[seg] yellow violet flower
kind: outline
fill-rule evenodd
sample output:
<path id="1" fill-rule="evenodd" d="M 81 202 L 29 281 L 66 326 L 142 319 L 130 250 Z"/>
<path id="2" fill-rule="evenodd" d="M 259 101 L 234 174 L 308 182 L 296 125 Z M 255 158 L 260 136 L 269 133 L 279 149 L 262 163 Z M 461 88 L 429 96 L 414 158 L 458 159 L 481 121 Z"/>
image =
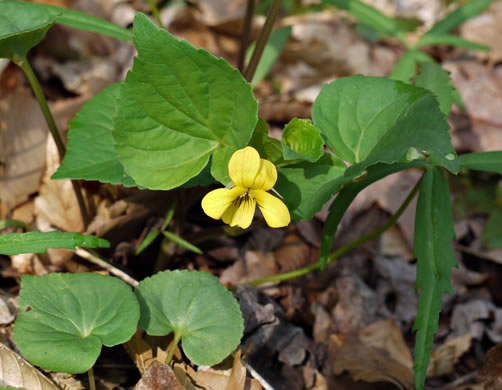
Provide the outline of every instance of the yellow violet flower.
<path id="1" fill-rule="evenodd" d="M 259 153 L 251 146 L 235 151 L 230 160 L 228 167 L 229 175 L 234 185 L 231 189 L 225 188 L 217 189 L 210 192 L 202 199 L 202 208 L 207 215 L 215 219 L 222 219 L 224 223 L 245 229 L 249 227 L 254 216 L 257 203 L 268 225 L 275 228 L 287 226 L 290 222 L 289 210 L 281 200 L 267 192 L 272 189 L 277 180 L 277 170 L 273 163 L 260 157 Z"/>

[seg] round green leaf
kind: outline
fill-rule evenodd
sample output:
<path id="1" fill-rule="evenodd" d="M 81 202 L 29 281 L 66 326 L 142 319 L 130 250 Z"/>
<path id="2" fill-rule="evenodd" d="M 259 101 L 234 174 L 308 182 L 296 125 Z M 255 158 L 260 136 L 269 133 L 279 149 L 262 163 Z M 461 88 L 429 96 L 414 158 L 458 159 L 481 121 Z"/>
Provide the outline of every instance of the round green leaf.
<path id="1" fill-rule="evenodd" d="M 12 59 L 16 57 L 24 58 L 29 50 L 40 42 L 44 37 L 49 28 L 55 23 L 57 13 L 50 13 L 45 9 L 36 7 L 30 8 L 28 13 L 22 2 L 0 1 L 0 58 L 7 58 Z"/>
<path id="2" fill-rule="evenodd" d="M 21 288 L 19 304 L 19 314 L 14 326 L 14 338 L 17 346 L 25 358 L 34 364 L 48 370 L 70 373 L 83 373 L 93 366 L 100 353 L 102 345 L 112 346 L 128 341 L 136 331 L 139 315 L 139 307 L 131 288 L 119 279 L 113 277 L 87 273 L 77 274 L 55 273 L 41 276 L 24 275 L 21 280 Z"/>
<path id="3" fill-rule="evenodd" d="M 361 171 L 369 166 L 380 162 L 390 164 L 400 162 L 407 162 L 407 155 L 410 148 L 416 148 L 430 163 L 443 166 L 456 174 L 459 168 L 449 133 L 449 127 L 434 95 L 425 89 L 384 78 L 368 77 L 359 75 L 340 79 L 323 87 L 313 106 L 313 119 L 315 126 L 319 128 L 327 144 L 337 156 L 355 165 L 349 168 L 347 172 Z"/>
<path id="4" fill-rule="evenodd" d="M 315 162 L 324 154 L 324 142 L 317 128 L 313 126 L 311 120 L 299 119 L 295 118 L 287 124 L 282 135 L 282 148 L 285 161 L 286 160 L 293 160 L 300 159 Z"/>
<path id="5" fill-rule="evenodd" d="M 222 59 L 218 59 L 203 49 L 196 49 L 185 41 L 179 41 L 164 29 L 160 30 L 142 14 L 137 14 L 134 25 L 134 42 L 138 52 L 133 68 L 121 87 L 113 133 L 119 158 L 127 173 L 140 185 L 153 189 L 169 189 L 179 186 L 198 174 L 207 164 L 210 156 L 214 154 L 211 170 L 212 175 L 219 181 L 223 181 L 227 173 L 228 161 L 234 151 L 247 145 L 257 120 L 257 104 L 250 87 L 239 72 Z"/>
<path id="6" fill-rule="evenodd" d="M 243 333 L 243 320 L 239 305 L 230 292 L 211 274 L 204 272 L 191 272 L 185 271 L 164 271 L 142 281 L 138 285 L 135 290 L 140 306 L 141 314 L 140 325 L 148 334 L 161 336 L 174 332 L 181 336 L 183 350 L 189 359 L 198 365 L 213 365 L 219 363 L 233 351 L 239 343 Z"/>

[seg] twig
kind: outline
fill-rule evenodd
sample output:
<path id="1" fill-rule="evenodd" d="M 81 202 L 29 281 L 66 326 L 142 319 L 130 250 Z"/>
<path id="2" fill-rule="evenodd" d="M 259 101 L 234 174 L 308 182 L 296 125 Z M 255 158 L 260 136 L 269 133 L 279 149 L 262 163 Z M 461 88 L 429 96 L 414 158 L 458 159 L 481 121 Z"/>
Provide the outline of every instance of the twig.
<path id="1" fill-rule="evenodd" d="M 279 14 L 282 4 L 282 0 L 273 0 L 272 4 L 267 15 L 265 23 L 261 31 L 251 58 L 249 64 L 244 73 L 244 78 L 250 83 L 255 73 L 265 47 L 270 35 L 275 22 Z"/>
<path id="2" fill-rule="evenodd" d="M 95 264 L 121 279 L 135 288 L 139 283 L 139 282 L 123 271 L 114 266 L 108 262 L 100 258 L 96 255 L 92 253 L 90 249 L 84 249 L 80 247 L 76 248 L 75 253 L 79 256 Z"/>
<path id="3" fill-rule="evenodd" d="M 240 46 L 239 51 L 237 65 L 240 72 L 243 73 L 246 53 L 248 47 L 250 31 L 251 30 L 252 22 L 254 14 L 255 2 L 257 0 L 248 0 L 244 22 L 243 30 L 241 36 Z"/>

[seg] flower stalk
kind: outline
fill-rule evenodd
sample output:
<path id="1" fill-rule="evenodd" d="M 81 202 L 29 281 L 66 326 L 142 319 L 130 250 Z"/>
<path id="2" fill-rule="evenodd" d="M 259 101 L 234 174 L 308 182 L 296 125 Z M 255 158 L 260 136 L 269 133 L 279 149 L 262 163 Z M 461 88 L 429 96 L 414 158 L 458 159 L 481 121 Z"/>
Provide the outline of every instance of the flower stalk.
<path id="1" fill-rule="evenodd" d="M 332 253 L 327 260 L 327 265 L 333 261 L 349 251 L 367 242 L 376 238 L 397 222 L 397 221 L 407 208 L 419 190 L 421 178 L 415 185 L 401 205 L 394 215 L 391 216 L 380 228 L 349 243 Z M 300 277 L 317 270 L 320 269 L 320 261 L 303 268 L 290 272 L 259 279 L 245 283 L 250 285 L 255 286 L 270 282 L 280 282 Z"/>
<path id="2" fill-rule="evenodd" d="M 48 105 L 46 99 L 39 82 L 27 58 L 14 58 L 13 62 L 21 68 L 25 74 L 32 88 L 38 103 L 44 116 L 50 132 L 54 140 L 61 160 L 65 157 L 66 150 L 56 124 Z M 79 206 L 84 227 L 86 229 L 90 221 L 82 192 L 76 180 L 71 180 L 72 186 Z"/>

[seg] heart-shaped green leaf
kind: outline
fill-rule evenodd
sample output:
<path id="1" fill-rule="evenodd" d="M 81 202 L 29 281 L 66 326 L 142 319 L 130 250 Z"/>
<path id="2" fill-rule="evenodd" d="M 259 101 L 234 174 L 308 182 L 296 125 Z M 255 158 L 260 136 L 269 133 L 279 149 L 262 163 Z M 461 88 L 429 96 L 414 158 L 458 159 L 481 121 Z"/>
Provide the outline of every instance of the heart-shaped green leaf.
<path id="1" fill-rule="evenodd" d="M 319 128 L 326 142 L 336 155 L 345 160 L 354 164 L 347 170 L 347 174 L 362 172 L 368 167 L 380 162 L 389 164 L 420 159 L 443 166 L 455 174 L 459 168 L 448 131 L 449 127 L 436 99 L 430 92 L 424 89 L 386 78 L 368 77 L 358 75 L 341 79 L 324 86 L 314 104 L 313 111 L 314 124 Z"/>
<path id="2" fill-rule="evenodd" d="M 101 182 L 116 184 L 121 184 L 128 187 L 135 186 L 135 182 L 125 173 L 117 155 L 112 134 L 113 118 L 120 89 L 120 84 L 114 84 L 101 92 L 86 103 L 70 123 L 70 131 L 68 137 L 67 152 L 62 164 L 51 179 L 74 179 L 97 180 Z"/>
<path id="3" fill-rule="evenodd" d="M 54 273 L 41 276 L 23 275 L 21 282 L 21 288 L 19 304 L 19 314 L 14 326 L 14 339 L 23 356 L 34 364 L 49 370 L 70 373 L 83 373 L 93 366 L 100 353 L 102 345 L 113 346 L 128 341 L 136 331 L 139 315 L 138 303 L 130 287 L 115 277 L 87 273 L 79 274 L 66 274 Z"/>
<path id="4" fill-rule="evenodd" d="M 228 161 L 234 151 L 247 145 L 257 120 L 257 104 L 250 87 L 239 72 L 222 59 L 218 59 L 202 49 L 196 49 L 186 42 L 177 40 L 165 30 L 160 30 L 142 14 L 137 14 L 134 24 L 134 42 L 138 52 L 133 68 L 121 88 L 113 134 L 119 158 L 127 173 L 140 185 L 154 189 L 170 189 L 182 184 L 199 173 L 206 165 L 213 154 L 211 173 L 218 181 L 224 181 L 227 174 Z"/>
<path id="5" fill-rule="evenodd" d="M 0 254 L 11 255 L 26 253 L 46 253 L 47 248 L 70 249 L 75 249 L 75 247 L 80 246 L 89 248 L 106 247 L 110 246 L 109 242 L 98 237 L 71 232 L 61 232 L 57 231 L 49 232 L 42 232 L 37 231 L 25 233 L 13 233 L 0 235 Z"/>
<path id="6" fill-rule="evenodd" d="M 24 58 L 29 50 L 40 42 L 44 37 L 49 28 L 56 22 L 57 13 L 51 13 L 44 9 L 36 7 L 27 12 L 23 12 L 23 8 L 22 3 L 18 2 L 5 1 L 0 3 L 0 58 L 5 58 L 12 59 L 15 57 Z"/>
<path id="7" fill-rule="evenodd" d="M 312 162 L 317 161 L 324 153 L 324 142 L 320 134 L 318 129 L 313 126 L 311 120 L 299 119 L 295 118 L 286 125 L 282 135 L 282 149 L 285 160 L 293 160 L 300 159 Z"/>
<path id="8" fill-rule="evenodd" d="M 229 291 L 223 287 L 216 277 L 206 272 L 191 272 L 186 271 L 165 271 L 157 274 L 140 282 L 135 290 L 140 306 L 141 314 L 140 325 L 148 334 L 162 336 L 173 332 L 181 337 L 183 350 L 189 359 L 198 365 L 213 365 L 219 363 L 233 351 L 239 343 L 243 333 L 243 320 L 238 303 Z"/>

